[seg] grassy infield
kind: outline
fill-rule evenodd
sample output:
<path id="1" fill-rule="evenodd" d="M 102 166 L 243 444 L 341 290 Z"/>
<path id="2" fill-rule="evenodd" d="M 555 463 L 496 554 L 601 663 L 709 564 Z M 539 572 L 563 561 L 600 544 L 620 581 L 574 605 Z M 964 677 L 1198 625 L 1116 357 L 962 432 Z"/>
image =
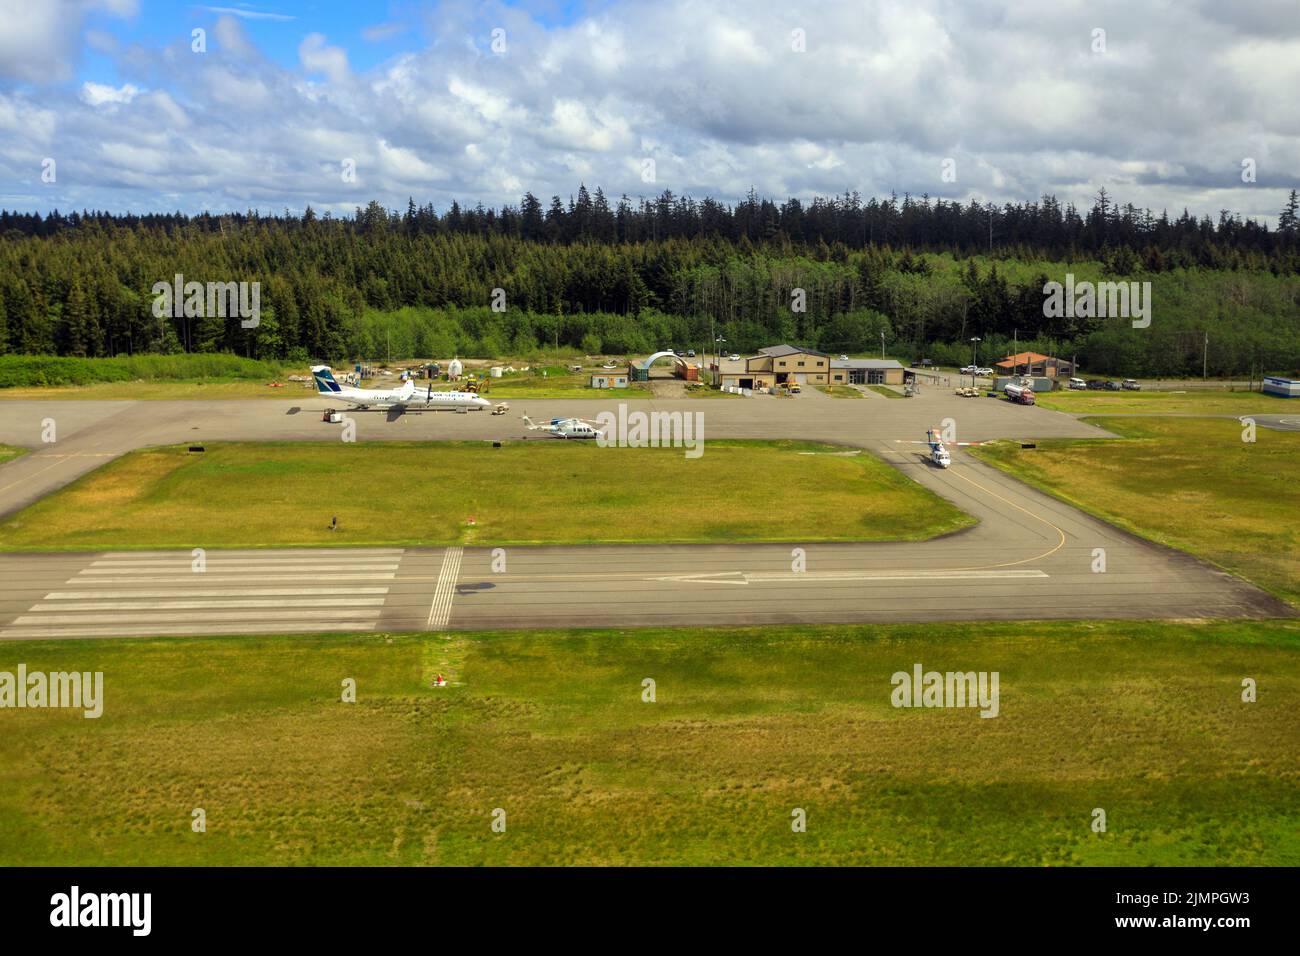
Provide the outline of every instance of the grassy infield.
<path id="1" fill-rule="evenodd" d="M 489 448 L 486 443 L 314 443 L 209 445 L 205 454 L 191 454 L 182 446 L 147 450 L 124 457 L 0 524 L 0 550 L 88 550 L 118 548 L 376 545 L 512 544 L 657 541 L 694 542 L 785 540 L 789 527 L 801 528 L 801 540 L 917 540 L 969 526 L 973 519 L 870 455 L 842 456 L 842 449 L 802 442 L 709 442 L 702 457 L 685 461 L 683 449 L 621 449 L 554 441 L 529 441 Z M 333 515 L 339 516 L 340 534 L 327 530 Z"/>
<path id="2" fill-rule="evenodd" d="M 0 863 L 446 863 L 1300 864 L 1298 626 L 1296 622 L 1050 624 L 561 632 L 335 638 L 112 641 L 0 645 L 0 669 L 100 669 L 106 673 L 106 715 L 96 723 L 62 712 L 0 710 Z M 911 486 L 891 486 L 874 459 L 792 455 L 791 445 L 714 445 L 687 469 L 669 452 L 640 453 L 636 485 L 608 492 L 600 468 L 614 453 L 553 444 L 526 502 L 508 497 L 526 466 L 509 446 L 475 470 L 468 449 L 385 448 L 342 475 L 447 473 L 481 489 L 481 500 L 408 494 L 342 518 L 350 542 L 432 535 L 473 506 L 482 540 L 536 540 L 570 525 L 543 520 L 551 507 L 582 495 L 584 533 L 603 538 L 662 532 L 698 540 L 753 528 L 748 509 L 794 485 L 827 508 L 799 518 L 861 538 L 882 527 L 918 537 L 961 522 Z M 986 459 L 1149 536 L 1195 551 L 1297 601 L 1300 498 L 1284 471 L 1297 460 L 1300 436 L 1263 431 L 1245 448 L 1236 423 L 1188 419 L 1104 420 L 1130 441 L 1043 443 L 1032 453 L 997 444 L 980 450 Z M 176 527 L 234 542 L 261 524 L 238 513 L 251 502 L 269 510 L 282 538 L 311 542 L 321 518 L 293 501 L 341 472 L 307 465 L 291 445 L 248 452 L 230 445 L 195 461 L 165 450 L 128 458 L 0 526 L 0 547 L 110 543 L 125 527 L 177 546 Z M 888 676 L 919 661 L 927 668 L 1000 671 L 1002 715 L 984 721 L 972 710 L 893 710 Z M 712 467 L 731 470 L 748 454 L 764 459 L 765 479 L 732 491 L 722 508 L 698 494 Z M 500 520 L 482 504 L 537 508 L 537 525 Z M 359 703 L 337 701 L 342 678 L 357 678 Z M 1259 702 L 1240 702 L 1242 677 L 1259 680 Z M 208 833 L 189 832 L 190 809 L 208 811 Z M 1092 808 L 1107 809 L 1108 833 L 1090 832 Z M 792 808 L 808 811 L 808 833 L 790 832 Z M 508 811 L 507 834 L 489 830 L 494 807 Z M 390 508 L 429 513 L 395 527 Z M 657 680 L 657 702 L 641 702 L 642 678 Z M 453 687 L 429 688 L 434 671 L 452 675 Z"/>

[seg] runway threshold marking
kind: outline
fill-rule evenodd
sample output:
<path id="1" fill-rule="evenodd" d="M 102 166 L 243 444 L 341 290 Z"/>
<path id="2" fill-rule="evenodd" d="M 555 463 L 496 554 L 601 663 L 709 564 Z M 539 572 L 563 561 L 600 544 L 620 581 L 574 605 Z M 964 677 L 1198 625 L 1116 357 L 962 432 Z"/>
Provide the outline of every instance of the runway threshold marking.
<path id="1" fill-rule="evenodd" d="M 464 549 L 458 546 L 446 548 L 441 569 L 437 581 L 427 621 L 427 630 L 441 630 L 447 627 L 450 619 L 455 587 L 457 582 Z"/>
<path id="2" fill-rule="evenodd" d="M 289 553 L 212 551 L 204 572 L 193 569 L 188 552 L 135 553 L 121 552 L 101 555 L 0 630 L 0 638 L 48 638 L 185 633 L 255 633 L 272 630 L 373 630 L 382 614 L 390 588 L 360 582 L 393 579 L 404 550 L 349 556 L 333 549 L 299 549 Z"/>

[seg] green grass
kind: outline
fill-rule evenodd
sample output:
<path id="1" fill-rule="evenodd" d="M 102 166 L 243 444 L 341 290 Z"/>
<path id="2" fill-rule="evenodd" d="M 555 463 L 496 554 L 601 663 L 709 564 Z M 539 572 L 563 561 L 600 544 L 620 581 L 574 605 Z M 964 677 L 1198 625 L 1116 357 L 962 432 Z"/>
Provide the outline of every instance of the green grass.
<path id="1" fill-rule="evenodd" d="M 1255 443 L 1242 442 L 1243 428 L 1238 422 L 1214 419 L 1172 418 L 1100 418 L 1091 420 L 1125 440 L 1041 440 L 1035 450 L 1024 450 L 1014 443 L 996 443 L 971 450 L 973 454 L 1093 514 L 1147 538 L 1187 551 L 1248 579 L 1300 606 L 1300 485 L 1294 475 L 1300 457 L 1300 434 L 1257 429 Z"/>
<path id="2" fill-rule="evenodd" d="M 865 386 L 872 391 L 889 398 L 897 399 L 901 399 L 905 397 L 902 393 L 888 386 L 882 385 L 869 385 Z"/>
<path id="3" fill-rule="evenodd" d="M 572 373 L 564 369 L 549 369 L 546 378 L 530 373 L 504 376 L 499 379 L 487 378 L 488 388 L 483 395 L 492 400 L 560 399 L 583 398 L 607 398 L 613 393 L 624 399 L 650 398 L 649 387 L 643 383 L 629 383 L 628 388 L 615 390 L 597 389 L 590 387 L 591 375 L 603 370 L 594 367 L 585 369 L 580 373 Z M 621 370 L 626 373 L 626 365 Z"/>
<path id="4" fill-rule="evenodd" d="M 833 386 L 816 386 L 818 390 L 834 398 L 857 399 L 861 399 L 865 397 L 859 390 L 848 386 L 835 385 Z"/>
<path id="5" fill-rule="evenodd" d="M 0 444 L 0 464 L 14 459 L 26 453 L 28 449 L 21 447 Z"/>
<path id="6" fill-rule="evenodd" d="M 300 391 L 290 382 L 284 390 L 266 388 L 268 382 L 285 379 L 290 372 L 306 373 L 306 368 L 253 360 L 225 353 L 213 354 L 144 355 L 109 358 L 82 358 L 35 355 L 0 355 L 0 398 L 100 398 L 107 399 L 218 397 L 245 397 Z"/>
<path id="7" fill-rule="evenodd" d="M 1081 414 L 1106 414 L 1110 413 L 1141 414 L 1228 415 L 1297 411 L 1297 402 L 1258 392 L 1207 390 L 1112 392 L 1086 391 L 1058 391 L 1036 394 L 1036 403 L 1050 409 Z"/>
<path id="8" fill-rule="evenodd" d="M 0 390 L 0 400 L 95 400 L 118 401 L 145 400 L 225 400 L 248 399 L 292 399 L 300 401 L 317 395 L 314 385 L 288 381 L 286 373 L 260 381 L 251 381 L 236 379 L 211 379 L 187 381 L 148 381 L 99 383 L 83 386 L 45 387 L 20 387 Z M 269 387 L 271 381 L 280 381 L 284 387 Z M 296 370 L 295 374 L 303 374 L 303 370 Z"/>
<path id="9" fill-rule="evenodd" d="M 122 457 L 0 523 L 0 550 L 24 550 L 392 544 L 398 545 L 644 542 L 919 540 L 972 525 L 972 518 L 871 455 L 801 454 L 841 449 L 796 441 L 709 441 L 699 459 L 686 459 L 682 448 L 630 449 L 543 439 L 492 447 L 486 442 L 449 443 L 338 442 L 208 444 L 205 454 L 188 453 L 185 446 L 145 449 Z M 336 514 L 342 531 L 327 530 Z"/>
<path id="10" fill-rule="evenodd" d="M 0 865 L 584 864 L 953 865 L 1300 865 L 1300 739 L 1293 719 L 1300 708 L 1300 626 L 1293 622 L 1188 623 L 1032 623 L 963 625 L 528 632 L 452 635 L 68 641 L 0 645 L 0 670 L 102 670 L 105 714 L 96 721 L 68 711 L 0 709 Z M 1001 714 L 982 720 L 974 710 L 893 709 L 890 676 L 917 663 L 936 670 L 998 670 Z M 1258 680 L 1258 703 L 1240 701 L 1242 677 Z M 207 832 L 190 832 L 191 810 L 206 810 Z M 344 678 L 356 680 L 357 703 L 339 701 Z M 807 833 L 791 832 L 791 810 L 806 810 Z M 1089 828 L 1096 806 L 1107 811 L 1107 833 Z M 489 830 L 494 808 L 506 810 L 506 833 Z M 644 678 L 656 681 L 656 702 L 642 702 Z M 445 689 L 428 686 L 437 671 L 452 679 Z"/>

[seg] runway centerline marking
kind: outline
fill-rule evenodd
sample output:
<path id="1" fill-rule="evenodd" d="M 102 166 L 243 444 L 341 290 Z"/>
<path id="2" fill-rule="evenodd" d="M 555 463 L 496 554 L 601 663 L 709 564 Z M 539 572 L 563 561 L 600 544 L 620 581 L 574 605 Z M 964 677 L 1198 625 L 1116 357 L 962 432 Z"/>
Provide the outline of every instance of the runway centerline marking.
<path id="1" fill-rule="evenodd" d="M 874 573 L 849 571 L 759 572 L 728 571 L 670 576 L 647 577 L 642 580 L 688 583 L 734 584 L 811 582 L 830 581 L 892 581 L 937 580 L 1040 579 L 1050 577 L 1044 571 L 1035 570 L 975 570 L 965 571 L 923 570 L 908 572 L 878 572 Z"/>
<path id="2" fill-rule="evenodd" d="M 951 569 L 960 571 L 975 570 L 987 570 L 1011 567 L 1040 560 L 1048 557 L 1060 550 L 1066 543 L 1066 536 L 1064 531 L 1047 519 L 999 495 L 978 482 L 963 475 L 956 471 L 951 471 L 952 475 L 975 486 L 998 500 L 1047 525 L 1057 532 L 1059 536 L 1059 541 L 1055 546 L 1041 554 L 1014 561 L 990 565 L 977 566 L 969 568 Z"/>

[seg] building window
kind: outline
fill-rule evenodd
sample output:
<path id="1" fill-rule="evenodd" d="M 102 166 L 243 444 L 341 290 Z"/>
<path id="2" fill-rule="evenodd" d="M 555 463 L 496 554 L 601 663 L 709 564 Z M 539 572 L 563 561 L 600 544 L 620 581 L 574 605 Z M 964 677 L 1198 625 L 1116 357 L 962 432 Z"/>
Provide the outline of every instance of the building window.
<path id="1" fill-rule="evenodd" d="M 801 368 L 805 366 L 805 362 L 803 361 L 798 361 L 797 366 Z"/>

